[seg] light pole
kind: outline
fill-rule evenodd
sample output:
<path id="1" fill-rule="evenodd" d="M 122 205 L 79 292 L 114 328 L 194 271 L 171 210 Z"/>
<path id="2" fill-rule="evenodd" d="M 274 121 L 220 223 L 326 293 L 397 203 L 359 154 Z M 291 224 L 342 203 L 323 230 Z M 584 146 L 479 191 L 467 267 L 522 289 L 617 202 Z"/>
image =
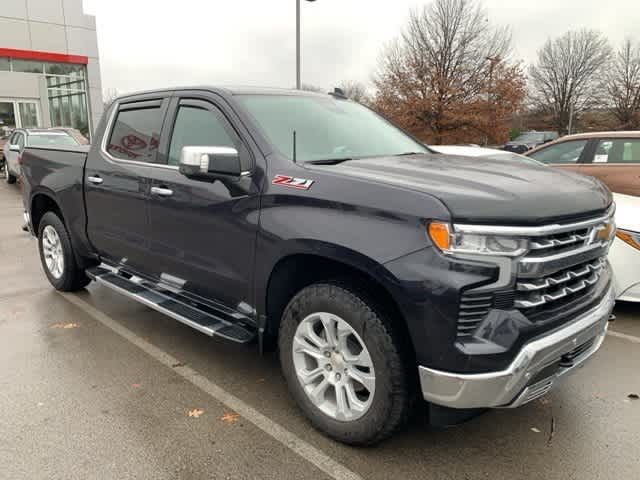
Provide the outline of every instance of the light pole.
<path id="1" fill-rule="evenodd" d="M 301 0 L 296 0 L 296 89 L 301 90 L 301 33 L 300 20 Z M 316 0 L 305 0 L 309 2 L 313 2 Z"/>

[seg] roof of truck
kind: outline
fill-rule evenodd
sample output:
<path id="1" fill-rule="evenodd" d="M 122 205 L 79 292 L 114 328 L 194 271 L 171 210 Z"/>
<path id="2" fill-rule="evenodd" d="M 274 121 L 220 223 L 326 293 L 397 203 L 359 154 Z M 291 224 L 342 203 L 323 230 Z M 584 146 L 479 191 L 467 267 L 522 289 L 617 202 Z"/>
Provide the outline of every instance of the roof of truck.
<path id="1" fill-rule="evenodd" d="M 116 100 L 125 99 L 131 97 L 178 91 L 197 90 L 205 90 L 217 93 L 223 96 L 242 95 L 285 95 L 308 96 L 326 96 L 331 92 L 323 93 L 305 90 L 287 89 L 283 88 L 271 87 L 239 86 L 206 86 L 200 85 L 198 86 L 189 86 L 160 89 L 149 90 L 133 92 L 117 97 Z"/>

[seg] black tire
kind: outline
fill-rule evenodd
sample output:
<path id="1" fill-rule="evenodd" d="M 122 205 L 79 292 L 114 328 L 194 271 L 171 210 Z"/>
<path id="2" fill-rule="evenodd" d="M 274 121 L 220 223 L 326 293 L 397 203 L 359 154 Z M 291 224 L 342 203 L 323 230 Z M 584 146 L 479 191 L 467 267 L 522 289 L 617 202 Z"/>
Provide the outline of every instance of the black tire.
<path id="1" fill-rule="evenodd" d="M 64 224 L 55 212 L 50 211 L 45 213 L 40 222 L 38 228 L 38 243 L 40 256 L 42 267 L 49 281 L 53 287 L 60 291 L 64 291 L 68 292 L 80 290 L 90 283 L 90 280 L 82 269 L 78 268 L 68 232 Z M 51 226 L 57 233 L 61 243 L 64 262 L 64 268 L 61 276 L 57 278 L 53 275 L 47 266 L 45 260 L 43 246 L 43 231 L 47 226 Z"/>
<path id="2" fill-rule="evenodd" d="M 411 379 L 400 338 L 391 323 L 371 301 L 346 284 L 339 282 L 328 282 L 315 284 L 305 288 L 295 295 L 284 311 L 279 332 L 279 351 L 282 370 L 290 391 L 299 406 L 315 428 L 336 440 L 350 445 L 372 445 L 390 436 L 407 422 L 412 409 L 414 396 L 410 387 Z M 296 375 L 293 359 L 293 341 L 298 324 L 306 317 L 314 312 L 327 312 L 338 316 L 344 320 L 358 333 L 370 354 L 375 371 L 375 393 L 369 410 L 361 417 L 351 421 L 339 421 L 327 415 L 314 405 L 305 392 Z"/>
<path id="3" fill-rule="evenodd" d="M 6 183 L 11 184 L 15 184 L 16 182 L 16 177 L 9 172 L 9 169 L 8 164 L 5 159 L 3 168 L 4 170 Z"/>

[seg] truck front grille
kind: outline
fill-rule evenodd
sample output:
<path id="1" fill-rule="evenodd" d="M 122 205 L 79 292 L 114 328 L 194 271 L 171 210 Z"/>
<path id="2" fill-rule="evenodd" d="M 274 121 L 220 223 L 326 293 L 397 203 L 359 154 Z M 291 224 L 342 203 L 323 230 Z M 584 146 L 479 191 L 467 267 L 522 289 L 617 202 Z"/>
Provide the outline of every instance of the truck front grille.
<path id="1" fill-rule="evenodd" d="M 493 306 L 493 295 L 485 293 L 468 293 L 462 295 L 459 311 L 457 329 L 457 337 L 466 337 L 471 336 L 476 328 L 485 317 Z"/>
<path id="2" fill-rule="evenodd" d="M 540 255 L 548 255 L 563 252 L 570 251 L 585 244 L 589 237 L 590 231 L 589 227 L 576 230 L 534 238 L 530 241 L 529 246 L 531 254 Z"/>
<path id="3" fill-rule="evenodd" d="M 528 278 L 519 278 L 516 285 L 517 292 L 515 302 L 515 308 L 526 309 L 543 306 L 543 305 L 561 300 L 565 298 L 586 290 L 597 283 L 606 261 L 605 256 L 581 263 L 554 273 L 548 276 L 536 279 Z"/>
<path id="4" fill-rule="evenodd" d="M 508 234 L 527 239 L 528 250 L 526 254 L 512 261 L 514 283 L 500 291 L 490 291 L 486 285 L 480 289 L 467 291 L 461 296 L 457 327 L 457 338 L 471 337 L 492 309 L 508 310 L 517 309 L 531 322 L 557 322 L 568 316 L 574 315 L 598 300 L 608 283 L 609 274 L 606 257 L 610 239 L 601 234 L 611 232 L 609 222 L 613 214 L 613 207 L 603 215 L 589 219 L 580 219 L 572 223 L 557 224 L 538 227 L 496 227 L 495 232 L 489 227 L 471 227 L 484 233 L 503 233 L 508 229 Z"/>

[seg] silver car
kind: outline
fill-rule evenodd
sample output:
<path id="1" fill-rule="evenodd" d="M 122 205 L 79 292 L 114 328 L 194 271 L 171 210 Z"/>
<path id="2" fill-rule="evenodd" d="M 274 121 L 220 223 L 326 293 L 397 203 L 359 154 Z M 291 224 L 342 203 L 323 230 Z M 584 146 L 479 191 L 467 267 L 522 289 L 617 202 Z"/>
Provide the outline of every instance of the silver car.
<path id="1" fill-rule="evenodd" d="M 53 129 L 15 129 L 3 147 L 5 181 L 12 185 L 20 174 L 20 158 L 25 147 L 72 146 L 79 145 L 77 141 L 65 131 Z"/>

